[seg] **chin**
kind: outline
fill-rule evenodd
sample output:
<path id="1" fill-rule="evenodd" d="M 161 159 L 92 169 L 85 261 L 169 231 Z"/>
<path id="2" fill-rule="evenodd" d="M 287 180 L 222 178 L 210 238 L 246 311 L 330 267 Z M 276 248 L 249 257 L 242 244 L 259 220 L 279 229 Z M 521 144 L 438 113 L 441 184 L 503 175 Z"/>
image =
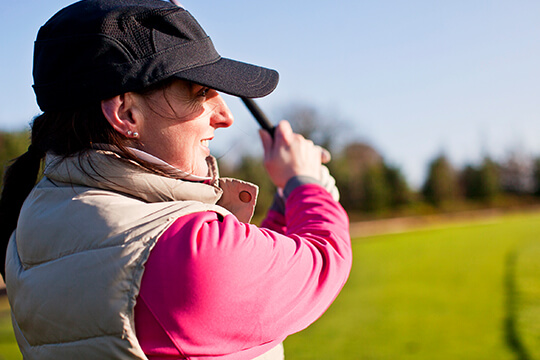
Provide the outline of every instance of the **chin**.
<path id="1" fill-rule="evenodd" d="M 204 167 L 199 167 L 198 169 L 194 170 L 192 174 L 198 176 L 205 177 L 209 175 L 209 170 L 207 164 L 206 166 L 206 163 Z"/>

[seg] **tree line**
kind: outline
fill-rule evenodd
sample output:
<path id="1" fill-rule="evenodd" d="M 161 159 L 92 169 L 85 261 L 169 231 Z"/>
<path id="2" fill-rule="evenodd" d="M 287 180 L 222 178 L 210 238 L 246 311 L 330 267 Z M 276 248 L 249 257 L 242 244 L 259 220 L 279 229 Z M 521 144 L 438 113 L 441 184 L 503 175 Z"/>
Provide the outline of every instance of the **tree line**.
<path id="1" fill-rule="evenodd" d="M 293 105 L 285 113 L 284 117 L 290 121 L 294 130 L 311 139 L 316 143 L 332 151 L 333 160 L 327 165 L 335 179 L 341 194 L 341 203 L 349 213 L 365 217 L 407 215 L 421 214 L 445 211 L 454 211 L 493 207 L 523 206 L 540 201 L 540 157 L 534 160 L 519 154 L 514 154 L 505 162 L 499 163 L 487 156 L 478 164 L 468 164 L 461 168 L 454 167 L 444 153 L 435 155 L 427 166 L 427 174 L 420 189 L 413 189 L 398 166 L 388 163 L 385 158 L 368 143 L 354 140 L 344 143 L 343 139 L 349 130 L 346 125 L 331 117 L 322 115 L 310 106 Z M 261 188 L 258 212 L 263 212 L 271 203 L 274 190 L 270 182 L 266 179 L 261 157 L 245 155 L 236 164 L 227 166 L 224 174 L 237 177 L 259 184 Z"/>
<path id="2" fill-rule="evenodd" d="M 412 189 L 399 167 L 387 163 L 383 157 L 369 145 L 364 143 L 351 143 L 340 152 L 333 155 L 333 160 L 327 165 L 335 179 L 341 194 L 340 202 L 349 213 L 372 215 L 383 215 L 410 214 L 483 208 L 526 205 L 540 201 L 540 157 L 527 166 L 516 166 L 514 162 L 498 163 L 486 156 L 480 164 L 470 164 L 460 168 L 455 168 L 444 154 L 436 155 L 428 165 L 427 175 L 421 188 L 417 190 Z M 236 165 L 226 167 L 225 175 L 237 177 L 260 185 L 260 192 L 258 211 L 264 211 L 272 201 L 274 189 L 267 177 L 260 157 L 244 155 Z"/>
<path id="3" fill-rule="evenodd" d="M 332 151 L 333 160 L 327 165 L 335 179 L 341 194 L 341 202 L 345 209 L 352 214 L 363 216 L 391 216 L 464 209 L 534 203 L 540 200 L 540 157 L 532 160 L 514 153 L 505 163 L 499 163 L 487 156 L 478 164 L 469 164 L 461 168 L 454 167 L 445 154 L 437 154 L 427 166 L 427 175 L 420 189 L 412 189 L 399 167 L 388 163 L 381 154 L 368 143 L 355 140 L 344 142 L 341 136 L 348 131 L 346 126 L 331 118 L 323 116 L 310 106 L 292 106 L 285 115 L 290 120 L 294 130 L 313 140 L 318 144 Z M 229 163 L 221 160 L 221 175 L 236 177 L 259 185 L 260 191 L 256 214 L 260 217 L 271 204 L 275 190 L 264 169 L 261 156 L 245 154 L 237 162 Z M 17 132 L 0 132 L 0 170 L 3 175 L 6 166 L 14 158 L 25 152 L 29 143 L 29 134 L 26 130 Z"/>

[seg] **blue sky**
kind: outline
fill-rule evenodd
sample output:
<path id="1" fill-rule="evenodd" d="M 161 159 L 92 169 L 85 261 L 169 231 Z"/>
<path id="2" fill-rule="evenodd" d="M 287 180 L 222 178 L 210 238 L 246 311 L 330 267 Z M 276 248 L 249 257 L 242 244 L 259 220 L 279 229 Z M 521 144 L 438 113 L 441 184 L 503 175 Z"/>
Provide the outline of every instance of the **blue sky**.
<path id="1" fill-rule="evenodd" d="M 410 182 L 417 187 L 423 179 L 428 161 L 441 152 L 445 152 L 456 166 L 479 161 L 485 153 L 503 161 L 512 150 L 535 156 L 540 155 L 540 40 L 540 2 L 536 0 L 517 1 L 483 0 L 431 1 L 427 0 L 335 1 L 331 2 L 296 0 L 264 2 L 249 0 L 207 1 L 181 0 L 182 4 L 194 15 L 212 38 L 217 49 L 224 56 L 277 69 L 281 77 L 280 84 L 274 93 L 258 102 L 276 122 L 281 118 L 284 109 L 293 104 L 306 104 L 347 123 L 350 137 L 369 142 L 391 163 L 401 167 Z M 0 29 L 2 45 L 0 60 L 0 129 L 23 128 L 38 111 L 31 87 L 32 46 L 38 27 L 57 11 L 72 2 L 59 0 L 29 0 L 25 1 L 4 1 L 0 6 Z M 237 121 L 232 128 L 218 131 L 213 147 L 216 155 L 227 158 L 242 148 L 260 152 L 256 125 L 238 99 L 226 97 Z"/>

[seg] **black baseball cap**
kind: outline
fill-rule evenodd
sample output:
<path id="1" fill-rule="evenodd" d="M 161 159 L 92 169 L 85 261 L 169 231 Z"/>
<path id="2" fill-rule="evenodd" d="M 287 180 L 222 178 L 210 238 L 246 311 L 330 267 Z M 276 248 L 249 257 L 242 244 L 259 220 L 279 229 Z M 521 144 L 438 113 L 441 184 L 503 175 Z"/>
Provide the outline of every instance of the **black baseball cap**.
<path id="1" fill-rule="evenodd" d="M 130 91 L 140 91 L 163 80 L 174 77 L 194 82 L 238 97 L 253 98 L 266 96 L 277 87 L 279 75 L 273 70 L 221 57 L 215 49 L 209 37 L 189 12 L 182 8 L 163 0 L 82 0 L 59 11 L 39 29 L 34 49 L 33 86 L 39 107 L 44 111 L 72 109 L 89 103 L 106 99 Z"/>

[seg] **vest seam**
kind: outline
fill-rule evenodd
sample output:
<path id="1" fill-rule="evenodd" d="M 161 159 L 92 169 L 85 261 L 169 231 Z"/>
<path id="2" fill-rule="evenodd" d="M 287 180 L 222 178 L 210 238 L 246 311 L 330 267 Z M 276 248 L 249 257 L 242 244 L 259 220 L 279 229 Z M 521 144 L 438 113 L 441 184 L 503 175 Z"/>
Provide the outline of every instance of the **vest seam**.
<path id="1" fill-rule="evenodd" d="M 56 341 L 53 343 L 49 343 L 37 344 L 33 345 L 28 342 L 29 346 L 34 348 L 52 346 L 52 347 L 57 346 L 61 346 L 61 345 L 73 343 L 87 341 L 91 341 L 89 340 L 105 337 L 113 337 L 129 343 L 128 339 L 124 337 L 124 333 L 123 331 L 119 333 L 105 333 L 101 335 L 92 336 L 78 339 L 69 341 Z"/>
<path id="2" fill-rule="evenodd" d="M 133 238 L 129 241 L 125 243 L 119 244 L 109 245 L 97 248 L 93 248 L 76 251 L 71 252 L 67 252 L 59 254 L 55 257 L 50 259 L 46 259 L 40 262 L 26 261 L 21 261 L 21 265 L 25 266 L 25 270 L 47 264 L 51 262 L 55 262 L 69 257 L 74 256 L 85 253 L 113 248 L 119 248 L 124 247 L 133 243 L 139 241 L 146 246 L 152 241 L 152 237 L 145 239 L 139 239 Z"/>

